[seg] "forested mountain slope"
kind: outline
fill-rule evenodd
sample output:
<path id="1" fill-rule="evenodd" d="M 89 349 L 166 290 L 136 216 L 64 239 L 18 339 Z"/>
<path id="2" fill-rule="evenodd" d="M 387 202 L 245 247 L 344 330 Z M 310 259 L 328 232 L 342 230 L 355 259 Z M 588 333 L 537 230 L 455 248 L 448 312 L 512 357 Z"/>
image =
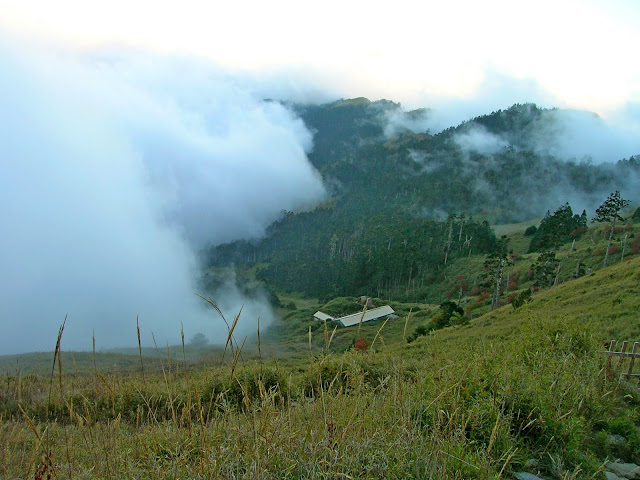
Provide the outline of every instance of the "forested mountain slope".
<path id="1" fill-rule="evenodd" d="M 640 165 L 635 157 L 611 163 L 594 164 L 587 159 L 569 160 L 548 153 L 560 133 L 554 110 L 541 109 L 531 104 L 519 105 L 476 118 L 438 133 L 412 133 L 400 126 L 422 115 L 426 111 L 403 112 L 398 104 L 388 101 L 371 102 L 362 98 L 318 106 L 292 106 L 314 133 L 315 147 L 309 158 L 322 175 L 331 197 L 311 212 L 287 212 L 268 229 L 266 237 L 259 241 L 241 241 L 219 246 L 208 253 L 209 263 L 215 266 L 264 264 L 257 276 L 274 286 L 322 297 L 362 294 L 394 296 L 408 285 L 422 290 L 428 296 L 428 287 L 457 258 L 491 252 L 497 241 L 488 223 L 510 222 L 542 217 L 547 211 L 569 202 L 577 209 L 594 210 L 613 190 L 621 190 L 626 198 L 637 196 L 640 174 Z M 390 122 L 396 122 L 400 127 L 389 130 Z"/>

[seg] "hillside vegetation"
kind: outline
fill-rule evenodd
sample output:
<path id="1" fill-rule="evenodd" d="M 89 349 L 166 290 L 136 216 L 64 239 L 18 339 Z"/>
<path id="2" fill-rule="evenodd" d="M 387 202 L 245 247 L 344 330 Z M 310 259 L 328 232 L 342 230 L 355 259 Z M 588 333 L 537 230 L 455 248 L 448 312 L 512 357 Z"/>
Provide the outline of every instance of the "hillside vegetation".
<path id="1" fill-rule="evenodd" d="M 620 379 L 617 359 L 608 366 L 602 346 L 611 339 L 632 340 L 640 337 L 640 260 L 634 259 L 534 294 L 531 302 L 515 310 L 510 304 L 472 320 L 469 324 L 437 330 L 408 344 L 403 340 L 406 317 L 380 324 L 363 326 L 361 333 L 370 342 L 368 347 L 334 354 L 330 327 L 312 332 L 311 349 L 288 358 L 259 357 L 253 361 L 245 359 L 236 343 L 223 361 L 188 369 L 165 368 L 163 372 L 72 374 L 66 353 L 62 352 L 62 371 L 51 378 L 43 376 L 5 376 L 0 407 L 0 477 L 9 478 L 125 478 L 512 478 L 514 472 L 528 471 L 549 478 L 604 478 L 602 466 L 606 459 L 636 460 L 640 455 L 640 396 L 636 384 Z M 419 320 L 409 316 L 408 329 L 414 328 Z"/>

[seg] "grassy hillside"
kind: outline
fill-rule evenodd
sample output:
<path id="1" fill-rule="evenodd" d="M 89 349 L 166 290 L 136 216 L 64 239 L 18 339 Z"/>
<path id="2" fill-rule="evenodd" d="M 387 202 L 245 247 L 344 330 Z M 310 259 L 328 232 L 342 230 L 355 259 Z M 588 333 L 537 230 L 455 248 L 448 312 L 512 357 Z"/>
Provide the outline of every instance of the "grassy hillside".
<path id="1" fill-rule="evenodd" d="M 0 477 L 7 478 L 90 478 L 512 478 L 515 472 L 528 471 L 547 478 L 604 478 L 602 465 L 606 459 L 619 458 L 629 461 L 640 459 L 640 398 L 636 382 L 620 381 L 618 360 L 607 366 L 602 344 L 610 340 L 640 340 L 640 260 L 635 259 L 535 294 L 530 303 L 516 310 L 509 304 L 464 326 L 441 329 L 408 344 L 402 340 L 405 316 L 386 324 L 364 325 L 361 334 L 374 344 L 365 351 L 330 353 L 339 338 L 322 327 L 312 332 L 312 349 L 283 359 L 264 354 L 256 360 L 243 360 L 236 347 L 222 365 L 218 359 L 191 369 L 123 375 L 117 374 L 76 375 L 64 370 L 60 378 L 4 376 L 0 389 Z M 409 317 L 409 328 L 414 328 L 420 318 Z M 431 306 L 414 304 L 423 312 Z"/>

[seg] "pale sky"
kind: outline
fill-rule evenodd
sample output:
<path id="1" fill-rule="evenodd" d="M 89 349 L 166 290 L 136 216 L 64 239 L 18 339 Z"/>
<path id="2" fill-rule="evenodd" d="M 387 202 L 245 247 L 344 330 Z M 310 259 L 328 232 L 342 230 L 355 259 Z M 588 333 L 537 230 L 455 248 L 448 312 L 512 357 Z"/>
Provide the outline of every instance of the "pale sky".
<path id="1" fill-rule="evenodd" d="M 225 70 L 263 75 L 295 76 L 299 80 L 345 97 L 356 96 L 393 99 L 412 109 L 448 99 L 461 100 L 481 95 L 484 91 L 503 88 L 500 79 L 510 78 L 537 93 L 535 100 L 561 107 L 585 108 L 605 116 L 640 103 L 640 65 L 635 54 L 640 42 L 640 3 L 635 0 L 541 0 L 536 2 L 508 0 L 409 1 L 384 2 L 337 0 L 314 3 L 287 0 L 218 2 L 195 0 L 172 1 L 130 0 L 93 1 L 81 0 L 0 0 L 0 29 L 46 42 L 52 38 L 77 48 L 134 47 L 165 52 L 194 54 L 210 59 Z"/>

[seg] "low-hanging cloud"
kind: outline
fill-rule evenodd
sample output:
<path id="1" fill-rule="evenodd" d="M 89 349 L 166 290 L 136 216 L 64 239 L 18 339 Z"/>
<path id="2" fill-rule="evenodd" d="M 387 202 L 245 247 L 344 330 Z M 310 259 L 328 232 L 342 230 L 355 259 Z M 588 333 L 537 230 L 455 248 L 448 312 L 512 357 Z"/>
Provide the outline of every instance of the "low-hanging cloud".
<path id="1" fill-rule="evenodd" d="M 391 137 L 404 132 L 437 134 L 450 127 L 455 127 L 478 116 L 506 109 L 517 103 L 522 104 L 533 103 L 548 110 L 532 125 L 527 138 L 513 139 L 491 134 L 492 140 L 481 130 L 470 134 L 466 131 L 460 139 L 465 149 L 484 149 L 488 140 L 496 146 L 503 141 L 516 147 L 530 149 L 542 154 L 549 154 L 565 160 L 580 160 L 589 158 L 595 163 L 612 162 L 640 153 L 640 109 L 637 104 L 631 103 L 617 110 L 596 114 L 588 111 L 563 108 L 566 104 L 564 100 L 553 95 L 532 78 L 517 78 L 496 68 L 487 67 L 484 72 L 484 78 L 473 92 L 466 96 L 458 98 L 435 97 L 428 95 L 417 96 L 411 103 L 426 107 L 412 112 L 397 111 L 387 112 L 382 119 L 386 136 Z"/>
<path id="2" fill-rule="evenodd" d="M 414 133 L 424 133 L 437 134 L 450 127 L 454 127 L 477 116 L 484 115 L 494 111 L 507 108 L 516 103 L 535 103 L 542 107 L 550 107 L 557 104 L 557 99 L 539 85 L 536 80 L 529 78 L 517 78 L 496 68 L 488 66 L 483 70 L 483 79 L 474 90 L 460 96 L 450 97 L 425 93 L 414 95 L 407 103 L 412 106 L 427 107 L 407 112 L 394 112 L 387 114 L 383 120 L 385 124 L 385 133 L 389 138 L 405 131 L 410 131 Z"/>
<path id="3" fill-rule="evenodd" d="M 541 117 L 533 126 L 531 134 L 525 144 L 539 153 L 552 155 L 565 160 L 578 160 L 589 159 L 595 163 L 612 162 L 640 153 L 640 143 L 638 135 L 633 126 L 621 124 L 614 119 L 608 121 L 592 112 L 573 110 L 550 110 L 543 112 Z"/>
<path id="4" fill-rule="evenodd" d="M 484 126 L 471 122 L 453 136 L 454 140 L 463 151 L 484 154 L 494 154 L 508 146 L 521 150 L 530 150 L 544 156 L 550 156 L 567 161 L 589 161 L 597 164 L 616 161 L 640 153 L 640 141 L 632 128 L 612 121 L 607 122 L 595 113 L 583 111 L 555 109 L 543 110 L 519 131 L 508 131 L 496 134 L 488 131 Z"/>
<path id="5" fill-rule="evenodd" d="M 241 238 L 259 237 L 281 211 L 309 206 L 323 197 L 325 187 L 305 156 L 312 147 L 312 136 L 302 122 L 280 104 L 260 100 L 223 72 L 196 59 L 158 57 L 150 53 L 110 52 L 102 55 L 46 51 L 0 40 L 0 147 L 3 157 L 0 167 L 0 268 L 3 272 L 0 284 L 0 354 L 53 348 L 56 332 L 65 315 L 69 315 L 63 342 L 65 348 L 90 348 L 93 330 L 98 344 L 104 347 L 135 343 L 136 314 L 148 344 L 151 331 L 159 341 L 177 341 L 182 322 L 187 336 L 199 331 L 218 339 L 227 331 L 219 320 L 194 293 L 198 272 L 197 251 L 204 246 Z M 250 302 L 250 315 L 271 318 L 267 302 Z M 230 310 L 239 310 L 243 298 L 227 293 L 221 303 Z M 255 330 L 255 319 L 244 315 L 237 334 Z"/>
<path id="6" fill-rule="evenodd" d="M 463 132 L 459 133 L 454 136 L 454 140 L 465 152 L 473 152 L 483 154 L 494 154 L 509 145 L 508 141 L 501 137 L 488 132 L 485 128 L 480 125 L 475 125 Z"/>
<path id="7" fill-rule="evenodd" d="M 433 125 L 432 118 L 432 111 L 424 108 L 406 112 L 401 109 L 393 109 L 383 112 L 383 132 L 386 138 L 392 138 L 403 133 L 424 133 L 430 130 Z"/>

